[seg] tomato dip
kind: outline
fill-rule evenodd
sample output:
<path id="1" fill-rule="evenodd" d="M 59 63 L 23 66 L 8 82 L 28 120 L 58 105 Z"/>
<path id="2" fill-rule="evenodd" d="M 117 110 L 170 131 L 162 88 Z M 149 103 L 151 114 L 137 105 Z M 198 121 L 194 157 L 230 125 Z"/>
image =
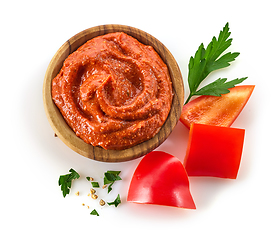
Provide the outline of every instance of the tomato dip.
<path id="1" fill-rule="evenodd" d="M 173 95 L 172 88 L 172 84 L 167 67 L 153 48 L 153 47 L 142 44 L 136 39 L 122 32 L 116 32 L 96 37 L 88 41 L 67 57 L 58 75 L 53 79 L 52 86 L 52 98 L 68 124 L 78 136 L 86 142 L 95 146 L 100 146 L 106 149 L 112 149 L 119 150 L 128 148 L 150 139 L 157 134 L 167 118 L 171 107 Z"/>

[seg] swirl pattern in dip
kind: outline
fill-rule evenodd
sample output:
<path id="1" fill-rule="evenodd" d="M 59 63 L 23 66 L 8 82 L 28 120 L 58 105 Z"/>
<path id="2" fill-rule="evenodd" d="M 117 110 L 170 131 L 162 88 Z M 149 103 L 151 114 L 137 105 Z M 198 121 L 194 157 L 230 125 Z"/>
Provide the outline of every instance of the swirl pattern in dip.
<path id="1" fill-rule="evenodd" d="M 112 149 L 119 150 L 128 148 L 145 141 L 156 135 L 164 123 L 170 111 L 173 96 L 172 91 L 172 84 L 167 67 L 153 48 L 141 43 L 134 38 L 122 32 L 108 34 L 91 39 L 67 57 L 58 75 L 53 79 L 52 86 L 52 97 L 55 103 L 61 112 L 66 121 L 76 134 L 87 143 L 96 146 L 100 146 L 106 149 Z"/>

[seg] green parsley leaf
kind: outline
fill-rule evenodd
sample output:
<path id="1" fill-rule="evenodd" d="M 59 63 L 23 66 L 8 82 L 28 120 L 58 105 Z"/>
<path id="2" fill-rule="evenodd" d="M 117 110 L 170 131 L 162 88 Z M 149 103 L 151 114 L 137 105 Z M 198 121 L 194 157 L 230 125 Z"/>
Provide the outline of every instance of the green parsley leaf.
<path id="1" fill-rule="evenodd" d="M 196 92 L 195 93 L 194 95 L 208 95 L 217 96 L 221 96 L 221 94 L 225 94 L 231 92 L 227 89 L 235 87 L 235 85 L 240 83 L 244 81 L 247 77 L 243 78 L 237 79 L 227 82 L 227 78 L 220 78 L 202 88 Z"/>
<path id="2" fill-rule="evenodd" d="M 90 214 L 90 215 L 94 215 L 99 216 L 98 212 L 94 209 Z"/>
<path id="3" fill-rule="evenodd" d="M 91 182 L 92 186 L 95 188 L 99 188 L 99 183 L 97 182 Z"/>
<path id="4" fill-rule="evenodd" d="M 115 181 L 122 180 L 120 176 L 119 175 L 121 171 L 107 171 L 106 173 L 105 171 L 104 178 L 104 182 L 105 186 L 107 184 L 109 184 L 108 189 L 108 193 L 112 190 L 112 186 Z"/>
<path id="5" fill-rule="evenodd" d="M 108 193 L 112 190 L 112 186 L 114 182 L 112 183 L 108 186 Z"/>
<path id="6" fill-rule="evenodd" d="M 121 202 L 120 196 L 118 193 L 118 195 L 114 201 L 109 203 L 108 201 L 108 205 L 115 205 L 116 208 Z"/>
<path id="7" fill-rule="evenodd" d="M 68 194 L 70 193 L 71 183 L 72 185 L 72 180 L 77 179 L 81 176 L 72 168 L 69 170 L 70 174 L 62 175 L 59 177 L 59 181 L 58 182 L 59 186 L 61 186 L 61 189 L 63 193 L 63 197 L 64 197 Z"/>
<path id="8" fill-rule="evenodd" d="M 197 91 L 198 88 L 202 81 L 213 71 L 224 68 L 230 66 L 230 62 L 234 61 L 238 57 L 240 53 L 237 52 L 233 53 L 229 52 L 223 55 L 224 51 L 230 46 L 232 42 L 232 38 L 229 39 L 230 34 L 229 29 L 229 25 L 227 22 L 225 26 L 219 34 L 218 39 L 214 36 L 211 41 L 205 49 L 203 42 L 199 47 L 194 56 L 190 58 L 188 68 L 189 68 L 188 77 L 188 81 L 190 92 L 185 104 L 189 102 L 190 98 L 195 95 L 206 95 L 221 96 L 221 95 L 229 92 L 228 88 L 233 87 L 237 84 L 245 80 L 247 78 L 236 79 L 229 82 L 225 82 L 224 78 L 220 78 L 214 82 Z"/>
<path id="9" fill-rule="evenodd" d="M 117 175 L 121 172 L 115 173 L 114 173 L 110 171 L 109 171 L 105 173 L 104 182 L 104 184 L 106 184 L 114 182 L 118 180 L 123 180 Z"/>

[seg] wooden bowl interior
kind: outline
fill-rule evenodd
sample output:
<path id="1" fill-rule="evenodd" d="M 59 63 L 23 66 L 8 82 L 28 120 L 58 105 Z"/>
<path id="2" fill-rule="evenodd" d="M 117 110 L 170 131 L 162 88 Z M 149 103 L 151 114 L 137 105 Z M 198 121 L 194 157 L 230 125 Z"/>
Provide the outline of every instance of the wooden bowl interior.
<path id="1" fill-rule="evenodd" d="M 47 117 L 51 126 L 59 138 L 70 148 L 80 154 L 91 159 L 106 162 L 121 162 L 134 159 L 142 156 L 153 150 L 161 144 L 169 135 L 177 124 L 182 110 L 184 95 L 183 81 L 180 70 L 174 58 L 167 48 L 158 40 L 149 34 L 138 29 L 132 27 L 120 25 L 102 25 L 85 30 L 72 37 L 61 46 L 52 59 L 46 72 L 43 88 L 43 95 L 44 105 Z M 75 134 L 65 121 L 59 110 L 54 103 L 51 96 L 51 83 L 55 76 L 59 73 L 64 61 L 68 56 L 70 54 L 77 49 L 87 41 L 97 36 L 113 32 L 123 32 L 137 39 L 142 43 L 151 46 L 156 50 L 168 67 L 173 84 L 173 90 L 174 94 L 172 106 L 169 116 L 159 132 L 152 139 L 125 150 L 106 150 L 100 147 L 95 147 L 86 143 Z"/>

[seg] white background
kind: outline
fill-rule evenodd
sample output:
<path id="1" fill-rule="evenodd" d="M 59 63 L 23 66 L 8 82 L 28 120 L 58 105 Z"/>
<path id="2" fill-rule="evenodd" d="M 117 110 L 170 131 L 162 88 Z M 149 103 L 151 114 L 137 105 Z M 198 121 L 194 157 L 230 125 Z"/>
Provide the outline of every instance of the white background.
<path id="1" fill-rule="evenodd" d="M 27 0 L 23 1 L 7 1 L 1 4 L 0 20 L 1 24 L 1 92 L 0 96 L 1 112 L 0 124 L 1 128 L 1 172 L 0 203 L 1 235 L 6 239 L 109 239 L 202 239 L 274 239 L 273 226 L 274 205 L 273 108 L 273 22 L 273 2 L 264 0 L 258 1 L 189 1 L 118 1 L 86 1 L 82 0 L 72 1 L 36 1 Z M 43 80 L 48 64 L 55 53 L 63 43 L 78 32 L 97 25 L 114 23 L 128 25 L 144 30 L 159 39 L 171 52 L 179 64 L 184 80 L 186 93 L 188 92 L 187 79 L 189 58 L 193 55 L 202 41 L 206 46 L 213 36 L 217 36 L 226 23 L 229 22 L 233 40 L 229 51 L 242 53 L 230 67 L 212 74 L 207 81 L 209 82 L 219 77 L 226 77 L 230 80 L 235 78 L 249 76 L 244 84 L 256 84 L 255 89 L 248 103 L 232 127 L 246 128 L 245 144 L 240 168 L 237 180 L 231 180 L 208 178 L 190 178 L 191 191 L 198 209 L 191 210 L 157 206 L 139 205 L 125 202 L 130 180 L 140 159 L 122 163 L 103 163 L 85 158 L 72 151 L 55 136 L 48 122 L 43 108 L 42 91 Z M 90 175 L 101 181 L 106 170 L 121 170 L 122 181 L 115 183 L 112 193 L 108 195 L 101 191 L 101 196 L 112 202 L 119 192 L 123 201 L 117 208 L 108 206 L 102 208 L 98 206 L 98 202 L 86 197 L 90 186 L 84 177 Z M 157 149 L 170 153 L 183 160 L 188 138 L 188 130 L 179 122 L 171 136 Z M 71 167 L 80 173 L 81 178 L 73 183 L 71 194 L 64 199 L 57 181 L 61 174 L 66 174 Z M 100 213 L 99 217 L 88 215 L 94 207 Z M 80 197 L 75 196 L 75 191 L 80 191 Z"/>

